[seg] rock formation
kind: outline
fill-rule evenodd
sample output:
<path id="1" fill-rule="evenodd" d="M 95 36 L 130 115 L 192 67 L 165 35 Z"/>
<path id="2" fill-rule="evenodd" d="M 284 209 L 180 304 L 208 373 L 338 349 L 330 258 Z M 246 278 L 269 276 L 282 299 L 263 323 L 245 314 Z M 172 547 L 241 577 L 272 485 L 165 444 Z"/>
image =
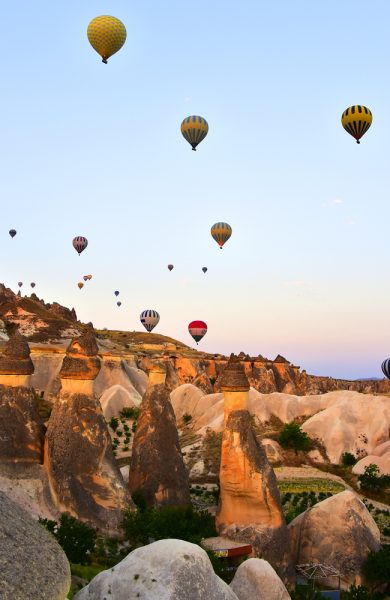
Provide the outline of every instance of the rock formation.
<path id="1" fill-rule="evenodd" d="M 43 454 L 43 445 L 45 429 L 38 410 L 38 402 L 33 389 L 29 387 L 29 379 L 34 370 L 30 355 L 29 347 L 25 338 L 16 331 L 7 342 L 4 353 L 0 357 L 0 462 L 42 462 Z"/>
<path id="2" fill-rule="evenodd" d="M 141 494 L 149 506 L 162 505 L 190 505 L 189 484 L 188 475 L 182 456 L 173 408 L 169 399 L 169 393 L 164 384 L 165 372 L 161 364 L 150 365 L 150 384 L 142 401 L 133 443 L 132 455 L 129 476 L 129 489 L 132 495 L 136 492 Z"/>
<path id="3" fill-rule="evenodd" d="M 332 566 L 340 572 L 342 588 L 347 590 L 351 584 L 359 585 L 365 583 L 362 573 L 362 567 L 370 551 L 378 551 L 380 547 L 380 533 L 376 524 L 361 500 L 352 491 L 344 491 L 329 498 L 317 504 L 297 517 L 289 524 L 290 546 L 294 564 L 314 563 L 319 562 Z M 332 587 L 337 587 L 338 581 L 334 578 L 330 578 L 323 584 Z"/>
<path id="4" fill-rule="evenodd" d="M 100 363 L 96 355 L 97 349 L 96 341 L 90 333 L 72 341 L 61 372 L 61 383 L 68 383 L 56 401 L 48 425 L 45 447 L 45 464 L 47 468 L 51 490 L 54 502 L 61 511 L 67 511 L 78 518 L 91 523 L 101 529 L 111 531 L 117 528 L 121 520 L 121 510 L 128 505 L 128 495 L 121 475 L 112 452 L 110 434 L 99 401 L 92 393 L 81 393 L 77 390 L 92 390 L 93 379 L 99 371 Z"/>
<path id="5" fill-rule="evenodd" d="M 257 440 L 251 427 L 251 416 L 247 410 L 233 410 L 246 402 L 248 385 L 241 364 L 232 357 L 222 380 L 227 407 L 224 412 L 227 416 L 222 441 L 220 477 L 220 502 L 216 518 L 216 524 L 220 535 L 251 543 L 257 553 L 264 557 L 274 565 L 287 566 L 286 554 L 288 543 L 287 529 L 285 524 L 275 475 L 268 461 L 263 447 Z M 235 393 L 234 386 L 238 388 Z"/>
<path id="6" fill-rule="evenodd" d="M 48 600 L 65 600 L 70 587 L 71 577 L 69 564 L 64 552 L 55 539 L 45 528 L 30 517 L 25 511 L 15 504 L 4 494 L 0 491 L 0 599 L 5 600 L 25 600 L 31 598 L 44 598 Z"/>
<path id="7" fill-rule="evenodd" d="M 250 558 L 244 562 L 239 566 L 231 583 L 230 586 L 237 596 L 239 600 L 289 600 L 290 597 L 285 586 L 271 565 L 265 560 L 254 558 Z"/>
<path id="8" fill-rule="evenodd" d="M 247 410 L 248 406 L 248 393 L 250 388 L 249 383 L 242 364 L 239 359 L 232 354 L 226 367 L 217 382 L 221 391 L 223 392 L 224 402 L 224 418 L 226 423 L 230 413 L 237 410 Z"/>
<path id="9" fill-rule="evenodd" d="M 210 561 L 205 551 L 198 546 L 181 540 L 167 539 L 155 542 L 137 549 L 130 553 L 127 557 L 114 567 L 100 573 L 84 588 L 75 596 L 75 600 L 101 600 L 105 598 L 112 598 L 116 600 L 127 600 L 131 598 L 137 598 L 151 600 L 237 600 L 236 594 L 214 572 Z"/>
<path id="10" fill-rule="evenodd" d="M 370 454 L 357 462 L 352 468 L 352 472 L 359 475 L 364 473 L 365 467 L 371 464 L 377 465 L 379 469 L 379 473 L 382 475 L 390 475 L 390 441 L 386 441 L 373 449 Z"/>

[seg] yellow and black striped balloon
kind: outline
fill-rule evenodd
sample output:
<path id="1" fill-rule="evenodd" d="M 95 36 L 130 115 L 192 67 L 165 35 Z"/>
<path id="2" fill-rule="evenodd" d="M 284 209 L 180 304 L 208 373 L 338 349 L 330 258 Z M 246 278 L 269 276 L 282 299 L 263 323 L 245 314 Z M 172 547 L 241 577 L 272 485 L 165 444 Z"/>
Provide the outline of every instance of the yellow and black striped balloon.
<path id="1" fill-rule="evenodd" d="M 106 64 L 108 59 L 114 54 L 119 51 L 126 41 L 127 33 L 124 24 L 118 19 L 112 16 L 107 15 L 103 15 L 95 18 L 89 23 L 87 33 L 89 42 L 95 50 L 102 58 L 102 62 Z"/>
<path id="2" fill-rule="evenodd" d="M 372 112 L 366 107 L 362 105 L 355 105 L 347 108 L 343 113 L 341 119 L 342 125 L 347 132 L 356 139 L 356 140 L 359 145 L 361 138 L 371 126 L 372 120 Z"/>
<path id="3" fill-rule="evenodd" d="M 214 224 L 211 228 L 211 234 L 214 240 L 217 242 L 221 249 L 226 242 L 230 238 L 232 234 L 232 230 L 231 226 L 227 223 L 223 222 L 219 222 Z"/>
<path id="4" fill-rule="evenodd" d="M 205 138 L 208 132 L 209 127 L 207 121 L 202 117 L 193 115 L 188 117 L 184 119 L 181 125 L 181 132 L 184 137 L 187 141 L 192 147 L 192 150 L 196 150 L 197 145 Z"/>

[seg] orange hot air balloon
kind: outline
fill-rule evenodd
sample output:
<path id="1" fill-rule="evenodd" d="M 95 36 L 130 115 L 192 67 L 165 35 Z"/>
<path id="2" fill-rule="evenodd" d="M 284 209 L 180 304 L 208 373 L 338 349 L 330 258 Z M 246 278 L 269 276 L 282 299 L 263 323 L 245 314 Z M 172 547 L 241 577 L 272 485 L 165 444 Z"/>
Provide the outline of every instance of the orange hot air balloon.
<path id="1" fill-rule="evenodd" d="M 84 283 L 80 282 L 77 284 L 80 290 L 84 287 Z"/>

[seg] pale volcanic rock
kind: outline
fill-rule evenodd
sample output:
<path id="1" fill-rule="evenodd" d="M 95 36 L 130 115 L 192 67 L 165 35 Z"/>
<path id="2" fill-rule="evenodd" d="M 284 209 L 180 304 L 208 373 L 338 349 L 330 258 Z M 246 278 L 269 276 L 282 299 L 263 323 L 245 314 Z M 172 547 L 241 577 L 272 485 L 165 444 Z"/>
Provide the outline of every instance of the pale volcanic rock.
<path id="1" fill-rule="evenodd" d="M 286 565 L 286 552 L 288 548 L 287 530 L 282 511 L 280 497 L 274 472 L 269 463 L 263 448 L 254 435 L 251 425 L 251 416 L 247 410 L 231 411 L 225 426 L 222 441 L 220 477 L 220 502 L 216 518 L 216 525 L 220 535 L 252 544 L 257 554 L 262 555 L 274 565 Z"/>
<path id="2" fill-rule="evenodd" d="M 389 451 L 378 456 L 379 455 L 374 454 L 366 456 L 355 464 L 352 469 L 352 472 L 358 475 L 363 474 L 365 470 L 365 468 L 371 464 L 375 464 L 379 469 L 379 475 L 390 475 L 390 449 Z"/>
<path id="3" fill-rule="evenodd" d="M 129 489 L 131 493 L 140 492 L 149 506 L 162 505 L 190 505 L 189 485 L 188 474 L 182 456 L 173 408 L 169 400 L 169 392 L 163 383 L 149 386 L 149 387 L 142 401 L 134 437 L 129 477 Z"/>
<path id="4" fill-rule="evenodd" d="M 390 416 L 390 400 L 386 397 L 366 395 L 355 392 L 346 391 L 327 394 L 327 396 L 337 396 L 337 400 L 327 408 L 312 417 L 305 422 L 302 428 L 311 438 L 318 439 L 324 446 L 331 463 L 339 463 L 343 453 L 349 452 L 358 457 L 363 457 L 367 454 L 371 454 L 375 447 L 389 440 Z"/>
<path id="5" fill-rule="evenodd" d="M 97 356 L 99 350 L 96 340 L 92 331 L 88 330 L 87 332 L 78 337 L 73 339 L 67 349 L 60 373 L 61 379 L 84 380 L 95 380 L 101 368 L 100 360 Z"/>
<path id="6" fill-rule="evenodd" d="M 28 513 L 14 503 L 4 494 L 0 491 L 0 596 L 2 600 L 25 600 L 30 599 L 65 600 L 70 587 L 71 579 L 70 567 L 64 552 L 53 536 L 41 525 L 32 519 Z"/>
<path id="7" fill-rule="evenodd" d="M 112 598 L 116 600 L 127 600 L 138 598 L 142 600 L 237 600 L 236 594 L 214 572 L 210 561 L 205 551 L 197 545 L 185 541 L 173 539 L 167 539 L 158 541 L 135 550 L 114 567 L 100 573 L 84 588 L 75 596 L 75 600 L 101 600 L 105 598 Z"/>
<path id="8" fill-rule="evenodd" d="M 133 363 L 129 363 L 117 356 L 104 356 L 101 361 L 101 369 L 94 382 L 94 391 L 100 398 L 110 388 L 116 384 L 128 391 L 131 396 L 138 392 L 139 403 L 146 390 L 148 379 L 147 374 L 136 367 Z"/>
<path id="9" fill-rule="evenodd" d="M 363 565 L 370 551 L 378 551 L 380 547 L 380 533 L 378 527 L 363 503 L 353 491 L 344 491 L 329 498 L 317 504 L 294 519 L 289 525 L 290 547 L 294 564 L 314 563 L 319 562 L 332 566 L 340 572 L 342 588 L 347 590 L 351 584 L 359 585 L 365 583 L 362 571 Z M 327 586 L 337 587 L 338 581 L 332 578 L 323 582 Z"/>
<path id="10" fill-rule="evenodd" d="M 115 530 L 122 520 L 122 511 L 129 503 L 128 495 L 121 475 L 112 452 L 110 435 L 98 399 L 82 394 L 68 394 L 62 393 L 55 403 L 48 425 L 45 447 L 45 463 L 48 473 L 54 503 L 63 512 L 68 512 L 80 519 L 86 521 L 103 530 Z"/>
<path id="11" fill-rule="evenodd" d="M 141 402 L 141 398 L 137 391 L 133 388 L 132 394 L 128 389 L 123 388 L 121 385 L 113 385 L 104 392 L 100 399 L 100 401 L 105 419 L 108 420 L 112 417 L 118 417 L 121 411 L 125 408 L 139 407 Z"/>
<path id="12" fill-rule="evenodd" d="M 33 390 L 26 387 L 11 387 L 0 385 L 0 462 L 34 462 L 41 463 L 43 458 L 43 447 L 45 432 L 45 428 L 38 409 L 38 402 Z"/>
<path id="13" fill-rule="evenodd" d="M 260 441 L 265 451 L 267 458 L 271 464 L 280 464 L 283 460 L 283 451 L 280 445 L 277 441 L 268 438 L 264 438 Z"/>
<path id="14" fill-rule="evenodd" d="M 266 560 L 255 558 L 250 558 L 242 563 L 238 568 L 232 581 L 230 586 L 237 596 L 239 600 L 289 600 L 290 597 L 285 586 L 271 565 Z"/>

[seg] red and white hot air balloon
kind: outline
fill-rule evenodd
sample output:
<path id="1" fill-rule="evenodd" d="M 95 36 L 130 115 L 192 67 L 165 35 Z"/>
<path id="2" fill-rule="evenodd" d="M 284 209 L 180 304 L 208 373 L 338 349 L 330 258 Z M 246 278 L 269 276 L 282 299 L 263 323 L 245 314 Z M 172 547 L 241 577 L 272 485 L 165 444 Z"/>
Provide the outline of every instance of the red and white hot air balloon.
<path id="1" fill-rule="evenodd" d="M 208 328 L 206 323 L 204 321 L 198 320 L 194 320 L 196 321 L 193 321 L 189 324 L 188 329 L 190 334 L 196 342 L 198 345 L 198 343 L 204 336 L 207 332 Z"/>

